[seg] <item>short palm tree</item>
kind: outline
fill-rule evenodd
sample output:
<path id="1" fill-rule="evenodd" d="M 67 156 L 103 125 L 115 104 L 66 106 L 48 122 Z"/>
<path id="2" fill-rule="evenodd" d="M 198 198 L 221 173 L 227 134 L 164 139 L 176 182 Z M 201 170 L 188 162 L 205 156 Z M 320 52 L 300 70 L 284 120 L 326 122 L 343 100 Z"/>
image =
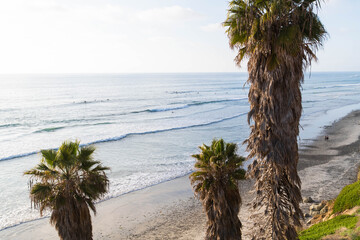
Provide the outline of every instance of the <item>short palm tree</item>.
<path id="1" fill-rule="evenodd" d="M 300 88 L 304 78 L 304 71 L 316 57 L 315 53 L 322 44 L 327 35 L 323 25 L 314 11 L 320 7 L 321 0 L 232 0 L 229 6 L 227 19 L 224 23 L 231 47 L 237 49 L 238 54 L 235 60 L 239 66 L 244 58 L 248 58 L 248 67 L 250 88 L 249 93 L 250 111 L 248 115 L 248 123 L 251 119 L 255 122 L 251 127 L 250 137 L 246 141 L 250 157 L 255 159 L 249 169 L 250 175 L 256 178 L 257 198 L 255 202 L 255 207 L 265 207 L 265 223 L 257 234 L 257 238 L 274 239 L 298 239 L 295 226 L 300 225 L 302 213 L 298 203 L 302 200 L 300 191 L 301 183 L 297 171 L 299 122 L 302 112 L 301 93 Z"/>
<path id="2" fill-rule="evenodd" d="M 44 210 L 51 210 L 50 223 L 54 225 L 61 239 L 68 240 L 92 240 L 92 230 L 91 217 L 89 208 L 96 214 L 95 202 L 108 191 L 109 181 L 105 173 L 109 168 L 102 166 L 99 161 L 94 161 L 92 155 L 95 149 L 91 146 L 79 148 L 79 142 L 64 142 L 58 150 L 41 150 L 42 158 L 41 163 L 34 168 L 24 173 L 31 176 L 30 182 L 31 192 L 30 196 L 35 208 L 39 208 L 41 216 Z"/>
<path id="3" fill-rule="evenodd" d="M 208 218 L 206 236 L 206 240 L 241 240 L 241 223 L 238 217 L 241 203 L 241 199 L 238 186 L 238 180 L 244 179 L 245 171 L 241 168 L 244 158 L 236 155 L 237 145 L 232 143 L 226 143 L 221 139 L 219 140 L 213 140 L 211 146 L 204 145 L 200 146 L 201 153 L 193 155 L 196 160 L 195 166 L 196 171 L 189 176 L 195 193 L 201 201 Z"/>

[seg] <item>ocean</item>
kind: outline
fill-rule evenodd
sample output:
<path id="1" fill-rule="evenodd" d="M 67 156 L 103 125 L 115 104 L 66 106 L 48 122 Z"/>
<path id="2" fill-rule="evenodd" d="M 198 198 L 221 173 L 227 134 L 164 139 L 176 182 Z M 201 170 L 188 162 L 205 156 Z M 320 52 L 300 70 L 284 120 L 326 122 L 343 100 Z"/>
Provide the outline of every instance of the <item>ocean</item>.
<path id="1" fill-rule="evenodd" d="M 118 196 L 182 176 L 186 175 L 192 171 L 194 162 L 190 155 L 199 152 L 198 146 L 204 143 L 209 144 L 213 138 L 224 138 L 225 141 L 239 143 L 238 153 L 245 156 L 245 147 L 242 143 L 250 133 L 246 115 L 249 109 L 247 97 L 249 87 L 246 83 L 247 73 L 191 73 L 187 74 L 140 74 L 54 75 L 0 75 L 0 201 L 3 205 L 0 209 L 0 230 L 39 218 L 39 212 L 31 208 L 29 196 L 28 176 L 23 176 L 23 172 L 32 168 L 40 161 L 41 157 L 38 152 L 42 149 L 58 148 L 64 140 L 79 140 L 83 145 L 94 144 L 96 148 L 95 157 L 112 170 L 108 174 L 110 181 L 110 192 L 106 195 L 106 199 Z M 299 140 L 300 148 L 322 133 L 323 128 L 354 110 L 360 109 L 360 73 L 345 73 L 317 73 L 307 74 L 302 88 L 303 100 L 303 111 Z"/>

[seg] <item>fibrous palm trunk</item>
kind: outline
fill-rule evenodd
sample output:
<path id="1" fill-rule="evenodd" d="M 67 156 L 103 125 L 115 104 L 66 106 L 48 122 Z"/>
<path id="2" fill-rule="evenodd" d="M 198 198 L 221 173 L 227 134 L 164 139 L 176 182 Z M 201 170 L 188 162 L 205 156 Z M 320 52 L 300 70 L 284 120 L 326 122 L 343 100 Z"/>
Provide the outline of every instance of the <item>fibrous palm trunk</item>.
<path id="1" fill-rule="evenodd" d="M 254 207 L 265 206 L 265 213 L 264 224 L 257 231 L 253 239 L 297 239 L 295 226 L 299 226 L 302 213 L 299 204 L 302 200 L 300 191 L 301 182 L 297 173 L 298 153 L 297 137 L 299 133 L 299 122 L 302 110 L 300 86 L 303 79 L 302 64 L 302 56 L 281 56 L 282 63 L 273 69 L 268 69 L 267 64 L 269 57 L 266 53 L 257 51 L 253 54 L 248 63 L 249 81 L 251 85 L 249 93 L 250 110 L 248 121 L 252 118 L 254 123 L 251 127 L 250 137 L 245 141 L 248 145 L 249 157 L 255 159 L 249 169 L 250 175 L 255 177 L 257 196 Z"/>
<path id="2" fill-rule="evenodd" d="M 207 198 L 205 208 L 208 219 L 207 223 L 206 240 L 241 240 L 241 229 L 242 225 L 238 217 L 239 212 L 241 203 L 241 198 L 239 194 L 238 190 L 227 191 L 225 186 L 216 186 Z"/>
<path id="3" fill-rule="evenodd" d="M 78 202 L 73 199 L 67 201 L 67 204 L 63 206 L 59 209 L 54 210 L 51 216 L 50 220 L 51 224 L 55 224 L 55 227 L 58 232 L 60 239 L 65 240 L 92 240 L 92 230 L 91 217 L 90 212 L 86 203 L 82 202 Z"/>

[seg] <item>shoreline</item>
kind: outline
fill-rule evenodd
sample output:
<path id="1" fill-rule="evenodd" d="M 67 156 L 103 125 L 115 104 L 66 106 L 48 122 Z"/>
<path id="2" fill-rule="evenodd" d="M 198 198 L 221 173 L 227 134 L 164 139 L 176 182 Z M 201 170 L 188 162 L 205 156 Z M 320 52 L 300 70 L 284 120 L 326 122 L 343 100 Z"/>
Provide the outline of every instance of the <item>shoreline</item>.
<path id="1" fill-rule="evenodd" d="M 96 205 L 98 214 L 92 218 L 94 239 L 204 239 L 206 218 L 199 201 L 195 199 L 187 175 L 181 177 L 102 201 Z M 355 180 L 360 157 L 359 149 L 360 143 L 360 111 L 354 111 L 329 126 L 324 127 L 322 134 L 299 150 L 300 157 L 298 167 L 299 175 L 302 181 L 302 197 L 311 197 L 317 201 L 334 199 L 344 186 L 351 183 Z M 49 218 L 43 218 L 9 227 L 0 231 L 0 239 L 58 239 L 57 233 L 54 227 L 49 224 Z M 252 223 L 250 204 L 253 195 L 248 194 L 252 184 L 250 180 L 240 182 L 240 187 L 243 204 L 239 215 L 243 224 L 243 239 L 250 239 Z M 304 213 L 308 213 L 309 204 L 301 204 Z M 329 141 L 324 140 L 324 135 L 329 135 Z"/>
<path id="2" fill-rule="evenodd" d="M 343 187 L 356 181 L 358 169 L 360 162 L 360 110 L 349 113 L 349 114 L 330 125 L 325 127 L 323 135 L 316 138 L 311 145 L 299 151 L 300 159 L 298 166 L 299 175 L 302 181 L 302 197 L 311 197 L 315 200 L 319 201 L 332 199 L 336 197 Z M 329 141 L 324 139 L 325 135 L 329 137 Z M 309 204 L 303 204 L 306 206 Z"/>

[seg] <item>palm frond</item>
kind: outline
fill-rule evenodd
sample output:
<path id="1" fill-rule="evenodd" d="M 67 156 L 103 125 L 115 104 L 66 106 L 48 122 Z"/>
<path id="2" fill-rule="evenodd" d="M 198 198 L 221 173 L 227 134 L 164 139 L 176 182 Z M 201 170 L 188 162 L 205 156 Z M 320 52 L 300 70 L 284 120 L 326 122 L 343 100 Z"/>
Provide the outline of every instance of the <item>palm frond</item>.
<path id="1" fill-rule="evenodd" d="M 44 164 L 46 161 L 46 164 L 53 168 L 56 166 L 56 151 L 54 150 L 41 150 L 42 158 L 43 156 L 43 160 Z"/>

